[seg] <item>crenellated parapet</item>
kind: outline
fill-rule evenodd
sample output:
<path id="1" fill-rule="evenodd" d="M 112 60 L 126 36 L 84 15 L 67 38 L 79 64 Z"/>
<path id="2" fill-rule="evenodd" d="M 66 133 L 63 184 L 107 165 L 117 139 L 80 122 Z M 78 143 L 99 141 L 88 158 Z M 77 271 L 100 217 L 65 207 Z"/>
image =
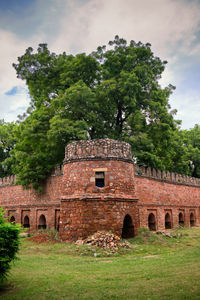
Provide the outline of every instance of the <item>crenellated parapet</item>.
<path id="1" fill-rule="evenodd" d="M 65 151 L 65 156 L 64 163 L 67 163 L 72 161 L 87 160 L 113 160 L 111 159 L 118 160 L 128 161 L 132 162 L 132 158 L 131 147 L 128 143 L 120 141 L 108 139 L 100 139 L 98 140 L 83 140 L 75 142 L 72 143 L 66 146 Z"/>
<path id="2" fill-rule="evenodd" d="M 12 176 L 3 177 L 5 178 L 0 178 L 0 186 L 13 185 L 15 184 L 16 179 L 16 175 L 10 175 Z"/>
<path id="3" fill-rule="evenodd" d="M 0 178 L 0 188 L 2 185 L 2 187 L 4 186 L 15 185 L 16 179 L 16 175 L 10 175 L 12 176 L 3 177 L 5 178 Z M 63 175 L 63 165 L 57 165 L 53 171 L 51 172 L 50 177 L 53 177 Z"/>
<path id="4" fill-rule="evenodd" d="M 200 178 L 191 177 L 186 175 L 178 174 L 173 172 L 165 171 L 158 170 L 153 168 L 139 165 L 135 165 L 135 174 L 136 176 L 140 176 L 147 177 L 160 180 L 166 181 L 174 183 L 185 184 L 189 185 L 200 186 Z"/>

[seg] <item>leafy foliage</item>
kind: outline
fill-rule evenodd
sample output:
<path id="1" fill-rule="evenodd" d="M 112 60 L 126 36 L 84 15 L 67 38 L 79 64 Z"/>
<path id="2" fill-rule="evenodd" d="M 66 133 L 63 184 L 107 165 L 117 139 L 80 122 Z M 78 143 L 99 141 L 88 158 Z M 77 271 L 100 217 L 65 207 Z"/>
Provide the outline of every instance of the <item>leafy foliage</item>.
<path id="1" fill-rule="evenodd" d="M 193 177 L 197 177 L 200 178 L 200 126 L 196 124 L 193 129 L 187 130 L 183 130 L 182 133 L 182 137 L 183 143 L 187 153 L 188 164 L 190 172 L 190 173 Z"/>
<path id="2" fill-rule="evenodd" d="M 2 282 L 6 277 L 11 266 L 10 265 L 11 261 L 15 259 L 16 258 L 16 254 L 19 249 L 19 237 L 20 227 L 16 225 L 8 223 L 5 221 L 3 211 L 4 210 L 0 209 L 0 282 Z"/>
<path id="3" fill-rule="evenodd" d="M 8 123 L 3 120 L 0 120 L 0 177 L 2 178 L 4 177 L 12 174 L 12 167 L 10 162 L 6 164 L 4 164 L 6 159 L 8 159 L 9 158 L 11 154 L 11 150 L 13 149 L 16 142 L 16 140 L 14 134 L 14 129 L 16 126 L 16 124 L 14 123 Z"/>
<path id="4" fill-rule="evenodd" d="M 40 182 L 46 177 L 56 164 L 62 163 L 64 156 L 64 148 L 70 141 L 82 139 L 109 138 L 127 141 L 131 144 L 133 155 L 137 163 L 148 165 L 155 168 L 189 174 L 189 165 L 186 150 L 181 140 L 178 127 L 180 122 L 174 120 L 174 111 L 170 112 L 169 97 L 175 87 L 171 85 L 162 89 L 158 83 L 167 62 L 161 60 L 152 53 L 150 44 L 137 43 L 131 40 L 128 45 L 127 41 L 116 36 L 114 41 L 109 42 L 108 48 L 104 46 L 100 47 L 89 55 L 82 53 L 75 56 L 64 53 L 57 55 L 49 51 L 46 44 L 40 44 L 35 54 L 32 48 L 28 48 L 23 56 L 18 58 L 18 64 L 14 64 L 18 77 L 26 81 L 31 98 L 30 106 L 13 132 L 17 142 L 11 152 L 11 158 L 5 161 L 12 166 L 12 171 L 17 175 L 18 183 L 26 187 L 32 186 L 40 191 Z"/>

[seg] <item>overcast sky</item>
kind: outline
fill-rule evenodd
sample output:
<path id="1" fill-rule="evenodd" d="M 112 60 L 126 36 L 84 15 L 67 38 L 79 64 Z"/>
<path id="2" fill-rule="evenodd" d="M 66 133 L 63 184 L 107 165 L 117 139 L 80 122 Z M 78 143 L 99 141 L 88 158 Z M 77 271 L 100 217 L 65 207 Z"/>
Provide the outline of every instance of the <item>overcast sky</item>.
<path id="1" fill-rule="evenodd" d="M 196 123 L 200 124 L 199 118 L 200 114 L 200 0 L 71 0 L 0 0 L 0 119 L 7 121 L 13 121 L 17 119 L 17 115 L 24 113 L 29 103 L 27 91 L 23 81 L 17 79 L 12 63 L 17 62 L 17 57 L 23 55 L 27 47 L 31 46 L 36 50 L 39 43 L 47 43 L 50 50 L 58 54 L 64 51 L 74 54 L 82 52 L 90 53 L 100 45 L 107 44 L 109 40 L 113 40 L 116 34 L 128 40 L 132 40 L 151 43 L 154 54 L 163 60 L 167 60 L 168 64 L 161 81 L 163 87 L 171 83 L 177 87 L 170 99 L 172 109 L 176 108 L 178 112 L 176 118 L 182 120 L 182 128 L 192 128 Z"/>

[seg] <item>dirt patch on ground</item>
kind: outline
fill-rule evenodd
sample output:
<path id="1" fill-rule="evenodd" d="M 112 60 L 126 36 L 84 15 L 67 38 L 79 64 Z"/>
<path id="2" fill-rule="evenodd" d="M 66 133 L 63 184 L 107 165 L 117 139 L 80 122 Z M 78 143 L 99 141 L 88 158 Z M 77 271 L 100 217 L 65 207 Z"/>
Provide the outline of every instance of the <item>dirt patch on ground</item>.
<path id="1" fill-rule="evenodd" d="M 58 243 L 59 241 L 55 239 L 52 237 L 51 237 L 46 233 L 41 233 L 37 234 L 27 239 L 30 241 L 38 243 Z"/>

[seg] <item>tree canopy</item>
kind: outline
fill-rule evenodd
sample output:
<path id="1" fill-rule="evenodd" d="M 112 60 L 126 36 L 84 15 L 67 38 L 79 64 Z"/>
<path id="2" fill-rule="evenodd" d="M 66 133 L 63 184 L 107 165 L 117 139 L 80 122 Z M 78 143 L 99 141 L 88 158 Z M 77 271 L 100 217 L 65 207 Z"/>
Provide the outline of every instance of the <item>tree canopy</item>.
<path id="1" fill-rule="evenodd" d="M 58 55 L 49 51 L 46 44 L 40 44 L 35 54 L 31 47 L 26 50 L 25 54 L 18 58 L 18 63 L 13 65 L 18 77 L 26 82 L 31 99 L 30 105 L 26 113 L 19 121 L 13 130 L 15 139 L 14 148 L 9 153 L 10 158 L 6 159 L 6 164 L 12 165 L 12 171 L 17 174 L 18 182 L 25 187 L 32 186 L 36 189 L 40 189 L 40 183 L 56 165 L 62 163 L 64 156 L 64 147 L 71 141 L 82 139 L 110 138 L 127 141 L 131 144 L 133 155 L 137 163 L 151 166 L 160 169 L 190 174 L 189 159 L 185 145 L 183 145 L 178 122 L 174 120 L 174 111 L 170 111 L 169 97 L 175 87 L 171 85 L 163 88 L 158 84 L 167 62 L 153 55 L 150 44 L 137 43 L 131 40 L 129 44 L 125 40 L 116 36 L 114 40 L 109 42 L 108 47 L 104 46 L 98 47 L 97 50 L 88 55 L 84 53 L 74 55 L 63 53 Z"/>

